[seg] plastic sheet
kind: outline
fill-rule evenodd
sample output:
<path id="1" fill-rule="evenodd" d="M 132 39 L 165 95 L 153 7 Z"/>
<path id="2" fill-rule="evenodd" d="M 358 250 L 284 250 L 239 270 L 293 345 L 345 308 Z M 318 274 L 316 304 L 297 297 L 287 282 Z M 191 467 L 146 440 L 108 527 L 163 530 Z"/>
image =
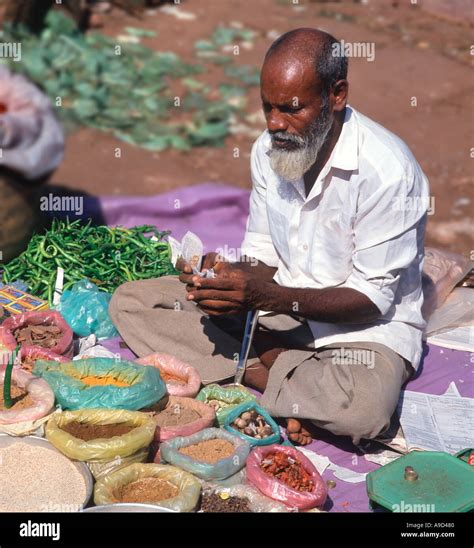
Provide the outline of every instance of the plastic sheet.
<path id="1" fill-rule="evenodd" d="M 14 368 L 12 371 L 12 383 L 25 390 L 30 396 L 34 403 L 31 407 L 16 410 L 10 409 L 0 411 L 0 424 L 10 424 L 35 421 L 44 417 L 50 413 L 54 408 L 54 396 L 53 392 L 47 383 L 43 380 L 39 379 L 28 373 L 19 369 Z M 5 369 L 0 372 L 0 384 L 4 385 Z M 3 393 L 0 395 L 3 399 Z"/>
<path id="2" fill-rule="evenodd" d="M 249 401 L 241 404 L 230 411 L 225 420 L 224 424 L 224 428 L 232 434 L 240 437 L 250 443 L 251 446 L 259 446 L 275 444 L 279 443 L 281 437 L 280 434 L 280 429 L 277 423 L 272 418 L 265 409 L 260 406 L 254 401 Z M 263 416 L 266 422 L 272 429 L 273 433 L 266 438 L 262 439 L 257 439 L 240 432 L 232 426 L 233 421 L 239 417 L 243 412 L 255 409 L 259 414 Z"/>
<path id="3" fill-rule="evenodd" d="M 11 350 L 18 346 L 13 333 L 16 329 L 32 325 L 38 326 L 43 325 L 53 325 L 58 327 L 62 332 L 62 336 L 52 348 L 47 349 L 57 355 L 64 356 L 71 359 L 73 352 L 73 332 L 60 313 L 55 311 L 46 310 L 44 311 L 34 311 L 12 316 L 3 322 L 0 332 L 0 344 L 5 346 Z M 27 353 L 34 349 L 44 350 L 42 346 L 21 344 L 22 352 Z"/>
<path id="4" fill-rule="evenodd" d="M 219 426 L 223 426 L 230 412 L 238 405 L 244 402 L 257 399 L 256 397 L 242 385 L 237 385 L 221 386 L 217 384 L 210 384 L 203 388 L 198 394 L 196 399 L 204 402 L 209 405 L 209 402 L 213 400 L 224 402 L 226 406 L 216 412 L 216 415 Z"/>
<path id="5" fill-rule="evenodd" d="M 98 478 L 114 470 L 119 469 L 133 462 L 144 462 L 147 458 L 149 446 L 153 438 L 155 427 L 153 420 L 146 413 L 120 410 L 96 409 L 84 409 L 77 411 L 68 411 L 55 414 L 47 424 L 45 430 L 46 438 L 60 451 L 70 459 L 87 462 L 95 477 Z M 62 428 L 73 421 L 85 424 L 98 425 L 121 424 L 134 427 L 129 433 L 109 438 L 100 438 L 88 441 L 82 440 L 73 436 Z"/>
<path id="6" fill-rule="evenodd" d="M 172 380 L 166 381 L 167 390 L 170 395 L 174 396 L 194 398 L 198 394 L 201 384 L 201 379 L 196 369 L 172 356 L 160 353 L 155 353 L 148 356 L 137 359 L 136 362 L 142 365 L 149 366 L 153 366 L 159 369 L 161 374 L 168 375 L 182 379 L 184 384 L 178 384 Z"/>
<path id="7" fill-rule="evenodd" d="M 97 505 L 111 504 L 120 502 L 117 493 L 121 487 L 144 478 L 153 477 L 170 482 L 178 488 L 179 492 L 177 496 L 156 502 L 157 505 L 180 512 L 192 512 L 197 506 L 201 490 L 201 486 L 198 480 L 190 474 L 173 466 L 168 465 L 150 464 L 133 464 L 118 471 L 114 472 L 99 480 L 96 484 L 94 490 L 94 503 Z"/>
<path id="8" fill-rule="evenodd" d="M 282 502 L 290 507 L 305 510 L 322 506 L 325 502 L 327 497 L 327 489 L 324 482 L 314 466 L 302 453 L 293 447 L 276 445 L 255 448 L 249 456 L 246 467 L 248 483 L 249 482 L 265 495 L 271 498 Z M 283 452 L 299 462 L 310 475 L 314 485 L 313 492 L 301 492 L 288 486 L 277 479 L 272 477 L 261 470 L 260 465 L 265 456 L 276 451 Z"/>
<path id="9" fill-rule="evenodd" d="M 138 410 L 152 405 L 161 399 L 166 393 L 166 387 L 155 368 L 141 366 L 135 363 L 107 358 L 92 358 L 83 360 L 71 361 L 64 363 L 48 361 L 37 361 L 34 368 L 34 374 L 43 377 L 51 387 L 56 397 L 57 403 L 64 409 L 104 408 Z M 102 377 L 111 377 L 121 382 L 129 384 L 129 386 L 102 385 L 90 386 L 80 380 L 87 376 Z"/>
<path id="10" fill-rule="evenodd" d="M 216 428 L 207 428 L 190 436 L 184 437 L 178 437 L 163 443 L 160 447 L 161 459 L 187 471 L 200 478 L 208 480 L 215 479 L 224 479 L 236 473 L 243 468 L 250 450 L 250 444 L 242 439 L 232 435 L 224 430 Z M 213 464 L 195 460 L 190 457 L 179 452 L 179 449 L 212 439 L 219 439 L 228 441 L 234 445 L 236 451 L 230 456 L 220 460 Z"/>
<path id="11" fill-rule="evenodd" d="M 180 408 L 185 407 L 195 410 L 202 417 L 192 422 L 179 426 L 173 426 L 161 427 L 156 424 L 155 441 L 161 442 L 169 440 L 179 436 L 188 436 L 200 431 L 213 425 L 216 417 L 214 410 L 207 405 L 199 401 L 189 398 L 183 398 L 174 396 L 170 396 L 166 407 L 175 407 L 176 413 L 180 413 Z"/>
<path id="12" fill-rule="evenodd" d="M 88 280 L 83 280 L 74 284 L 71 289 L 65 291 L 57 308 L 62 314 L 64 318 L 76 335 L 84 337 L 94 334 L 98 338 L 109 338 L 119 335 L 109 316 L 108 309 L 109 303 L 112 295 L 99 290 L 97 286 Z"/>

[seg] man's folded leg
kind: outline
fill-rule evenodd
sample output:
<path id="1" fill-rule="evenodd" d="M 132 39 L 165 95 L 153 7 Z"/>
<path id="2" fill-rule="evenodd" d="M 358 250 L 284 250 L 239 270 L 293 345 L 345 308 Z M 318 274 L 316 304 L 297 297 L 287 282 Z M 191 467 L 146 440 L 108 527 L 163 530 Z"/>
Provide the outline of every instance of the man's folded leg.
<path id="1" fill-rule="evenodd" d="M 120 334 L 129 347 L 140 357 L 156 352 L 160 352 L 170 354 L 195 367 L 199 372 L 204 384 L 226 380 L 232 380 L 235 372 L 241 345 L 237 337 L 240 332 L 243 336 L 245 316 L 227 318 L 224 326 L 205 315 L 194 303 L 187 301 L 185 287 L 176 276 L 167 276 L 159 278 L 126 283 L 119 287 L 113 295 L 109 309 L 110 315 Z M 252 352 L 249 363 L 258 360 Z"/>
<path id="2" fill-rule="evenodd" d="M 387 429 L 398 402 L 401 387 L 411 375 L 412 367 L 397 354 L 384 345 L 368 342 L 347 343 L 343 346 L 331 345 L 315 350 L 289 350 L 280 354 L 270 370 L 267 387 L 260 403 L 274 416 L 299 419 L 309 419 L 317 426 L 338 435 L 350 436 L 356 445 L 361 438 L 372 439 Z"/>

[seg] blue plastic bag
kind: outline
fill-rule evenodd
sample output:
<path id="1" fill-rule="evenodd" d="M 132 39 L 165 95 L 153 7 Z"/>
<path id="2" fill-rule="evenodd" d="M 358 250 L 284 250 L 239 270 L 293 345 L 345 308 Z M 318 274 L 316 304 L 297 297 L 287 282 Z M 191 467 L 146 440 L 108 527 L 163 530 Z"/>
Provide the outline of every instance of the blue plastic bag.
<path id="1" fill-rule="evenodd" d="M 198 477 L 205 480 L 219 480 L 227 478 L 235 474 L 242 469 L 246 462 L 250 449 L 250 444 L 239 437 L 235 436 L 224 430 L 217 428 L 208 428 L 189 436 L 174 438 L 160 445 L 160 453 L 161 459 Z M 213 439 L 220 439 L 228 441 L 234 445 L 235 452 L 230 456 L 222 459 L 212 464 L 196 460 L 178 451 L 182 448 Z"/>
<path id="2" fill-rule="evenodd" d="M 118 332 L 112 322 L 109 315 L 108 308 L 112 295 L 99 290 L 97 286 L 88 280 L 83 280 L 74 284 L 70 290 L 65 290 L 57 309 L 61 313 L 73 331 L 79 336 L 84 337 L 95 334 L 97 338 L 111 338 L 117 336 Z"/>
<path id="3" fill-rule="evenodd" d="M 34 375 L 44 378 L 55 394 L 56 402 L 63 409 L 74 410 L 88 408 L 101 408 L 138 410 L 152 405 L 162 399 L 166 393 L 166 386 L 161 377 L 157 368 L 142 366 L 131 362 L 109 358 L 91 358 L 67 362 L 60 362 L 37 360 L 33 370 Z M 103 385 L 91 385 L 81 381 L 81 378 L 90 377 L 112 377 L 116 380 L 127 384 L 127 386 L 118 386 L 113 384 Z"/>
<path id="4" fill-rule="evenodd" d="M 225 419 L 224 428 L 233 435 L 240 437 L 250 443 L 251 446 L 256 446 L 276 444 L 280 443 L 280 430 L 278 425 L 272 418 L 265 409 L 260 406 L 254 401 L 249 401 L 243 403 L 232 409 Z M 231 425 L 240 415 L 246 411 L 252 410 L 255 409 L 258 414 L 262 415 L 266 422 L 272 429 L 273 433 L 264 439 L 257 439 L 240 432 Z"/>

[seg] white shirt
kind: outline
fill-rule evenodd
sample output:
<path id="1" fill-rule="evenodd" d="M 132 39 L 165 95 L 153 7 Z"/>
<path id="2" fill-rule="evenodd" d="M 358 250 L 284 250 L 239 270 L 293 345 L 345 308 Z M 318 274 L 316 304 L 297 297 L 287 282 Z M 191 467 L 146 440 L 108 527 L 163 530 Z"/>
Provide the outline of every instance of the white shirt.
<path id="1" fill-rule="evenodd" d="M 253 145 L 251 157 L 252 190 L 250 198 L 250 213 L 242 249 L 243 253 L 278 269 L 273 279 L 282 286 L 300 288 L 316 288 L 343 287 L 352 288 L 366 295 L 381 311 L 379 320 L 365 324 L 338 324 L 308 320 L 317 348 L 328 344 L 367 341 L 385 344 L 410 362 L 417 369 L 421 355 L 423 329 L 425 325 L 421 312 L 423 297 L 421 283 L 424 232 L 429 199 L 428 181 L 406 144 L 386 129 L 348 106 L 341 133 L 331 155 L 307 198 L 303 179 L 293 183 L 282 179 L 271 168 L 267 152 L 271 147 L 270 134 L 265 130 Z"/>

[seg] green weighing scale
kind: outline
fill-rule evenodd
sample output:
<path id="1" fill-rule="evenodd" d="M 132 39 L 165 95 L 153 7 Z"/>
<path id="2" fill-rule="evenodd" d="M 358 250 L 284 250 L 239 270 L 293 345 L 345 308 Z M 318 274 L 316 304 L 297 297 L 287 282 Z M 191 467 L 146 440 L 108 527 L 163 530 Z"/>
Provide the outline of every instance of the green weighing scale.
<path id="1" fill-rule="evenodd" d="M 424 451 L 413 451 L 378 469 L 368 474 L 366 480 L 371 509 L 383 508 L 393 512 L 468 512 L 474 508 L 474 465 L 468 463 L 473 461 L 474 449 L 465 449 L 454 456 L 444 452 Z"/>

